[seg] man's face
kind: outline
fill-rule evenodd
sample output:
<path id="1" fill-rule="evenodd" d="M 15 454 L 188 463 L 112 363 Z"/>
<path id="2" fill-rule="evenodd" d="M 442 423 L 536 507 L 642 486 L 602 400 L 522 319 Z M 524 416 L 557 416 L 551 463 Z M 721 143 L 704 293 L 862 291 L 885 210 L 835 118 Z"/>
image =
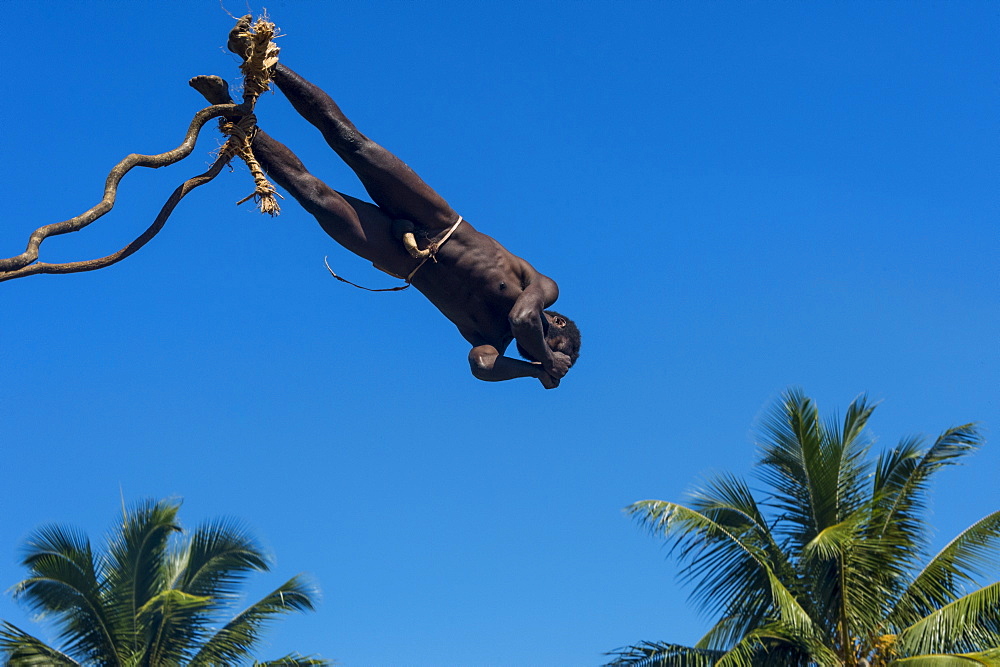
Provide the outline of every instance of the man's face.
<path id="1" fill-rule="evenodd" d="M 551 350 L 555 352 L 560 352 L 568 355 L 570 351 L 570 347 L 568 339 L 564 336 L 558 335 L 551 328 L 549 334 L 546 338 L 546 343 Z"/>
<path id="2" fill-rule="evenodd" d="M 563 317 L 556 315 L 552 315 L 546 312 L 544 315 L 547 325 L 545 333 L 545 341 L 550 350 L 564 354 L 571 355 L 572 347 L 569 338 L 561 334 L 561 329 L 566 326 L 567 322 Z M 523 358 L 528 360 L 537 362 L 520 344 L 515 341 L 518 351 Z"/>

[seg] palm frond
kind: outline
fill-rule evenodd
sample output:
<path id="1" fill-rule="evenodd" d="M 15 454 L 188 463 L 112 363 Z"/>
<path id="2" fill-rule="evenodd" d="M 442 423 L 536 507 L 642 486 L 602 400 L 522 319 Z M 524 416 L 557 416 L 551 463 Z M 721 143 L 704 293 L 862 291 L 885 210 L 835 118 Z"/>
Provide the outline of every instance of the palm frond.
<path id="1" fill-rule="evenodd" d="M 712 512 L 729 523 L 720 523 L 711 517 L 679 504 L 656 500 L 639 501 L 626 508 L 626 512 L 652 532 L 668 540 L 675 540 L 673 549 L 678 551 L 683 566 L 681 572 L 683 580 L 694 583 L 691 596 L 705 609 L 725 609 L 726 604 L 734 598 L 741 599 L 746 608 L 767 609 L 769 584 L 765 570 L 766 554 L 752 534 L 752 522 L 738 520 L 739 512 Z"/>
<path id="2" fill-rule="evenodd" d="M 683 574 L 685 579 L 706 581 L 702 576 L 707 572 L 714 576 L 713 584 L 701 590 L 695 589 L 694 598 L 703 600 L 706 606 L 717 606 L 721 600 L 729 600 L 722 610 L 724 618 L 729 618 L 731 622 L 719 625 L 695 646 L 702 648 L 725 649 L 730 647 L 751 628 L 755 627 L 767 617 L 772 607 L 766 577 L 746 578 L 747 562 L 736 562 L 726 558 L 726 548 L 718 548 L 711 559 L 699 564 L 693 560 Z M 700 488 L 691 494 L 691 507 L 759 551 L 761 557 L 785 586 L 793 589 L 797 588 L 797 575 L 785 552 L 775 539 L 749 488 L 741 478 L 730 474 L 720 474 L 709 480 Z M 727 562 L 734 570 L 727 575 L 723 570 Z"/>
<path id="3" fill-rule="evenodd" d="M 724 651 L 733 646 L 747 631 L 746 619 L 737 614 L 731 616 L 727 615 L 720 618 L 699 641 L 694 644 L 694 648 L 701 649 L 708 649 Z"/>
<path id="4" fill-rule="evenodd" d="M 1000 667 L 1000 647 L 986 651 L 960 654 L 924 655 L 898 659 L 889 663 L 887 667 L 971 667 L 975 666 L 986 667 Z"/>
<path id="5" fill-rule="evenodd" d="M 28 538 L 22 563 L 29 568 L 29 577 L 15 585 L 14 596 L 35 611 L 50 614 L 59 628 L 59 639 L 66 642 L 63 651 L 93 660 L 114 660 L 116 653 L 115 633 L 103 606 L 104 585 L 98 579 L 97 568 L 89 540 L 83 535 L 58 526 L 46 526 L 37 530 Z"/>
<path id="6" fill-rule="evenodd" d="M 840 558 L 848 547 L 856 540 L 859 526 L 859 518 L 855 515 L 837 524 L 826 527 L 815 536 L 812 541 L 804 545 L 802 556 L 805 561 L 818 560 L 836 560 Z"/>
<path id="7" fill-rule="evenodd" d="M 41 640 L 27 633 L 10 623 L 3 621 L 0 625 L 0 654 L 6 658 L 3 664 L 13 667 L 79 667 L 80 663 L 63 653 L 51 647 Z"/>
<path id="8" fill-rule="evenodd" d="M 794 529 L 796 541 L 800 544 L 809 543 L 819 530 L 815 519 L 821 511 L 817 504 L 820 500 L 814 497 L 807 460 L 812 452 L 818 451 L 823 437 L 822 428 L 815 403 L 794 388 L 784 394 L 781 401 L 768 411 L 762 421 L 757 438 L 759 452 L 758 471 L 760 476 L 774 491 L 773 505 L 778 509 L 787 524 Z"/>
<path id="9" fill-rule="evenodd" d="M 722 473 L 712 478 L 701 488 L 691 493 L 691 507 L 719 524 L 729 526 L 734 533 L 752 535 L 767 555 L 772 567 L 784 581 L 789 582 L 794 576 L 794 570 L 785 550 L 777 542 L 765 517 L 757 503 L 750 489 L 744 480 L 732 474 Z"/>
<path id="10" fill-rule="evenodd" d="M 871 536 L 868 530 L 872 513 L 872 502 L 868 501 L 840 523 L 825 530 L 803 549 L 801 561 L 805 579 L 811 582 L 814 597 L 821 602 L 822 617 L 816 620 L 826 628 L 830 637 L 837 636 L 840 643 L 846 637 L 855 637 L 863 651 L 877 636 L 874 629 L 883 627 L 894 602 L 899 596 L 899 583 L 906 574 L 911 559 L 891 541 Z M 828 573 L 829 581 L 814 581 L 816 573 Z"/>
<path id="11" fill-rule="evenodd" d="M 997 612 L 1000 607 L 1000 581 L 968 594 L 936 610 L 900 632 L 895 645 L 899 654 L 906 656 L 987 650 L 1000 647 L 1000 616 Z"/>
<path id="12" fill-rule="evenodd" d="M 292 653 L 277 659 L 263 662 L 253 662 L 254 667 L 327 667 L 335 664 L 334 661 L 327 660 L 310 656 L 302 656 L 296 653 Z"/>
<path id="13" fill-rule="evenodd" d="M 887 614 L 890 629 L 898 630 L 914 622 L 934 609 L 953 600 L 962 593 L 962 581 L 948 573 L 947 555 L 942 559 L 934 558 L 914 580 L 912 572 L 925 557 L 930 534 L 929 526 L 924 518 L 931 475 L 979 447 L 981 438 L 975 426 L 968 424 L 947 430 L 927 449 L 923 449 L 921 439 L 912 437 L 902 440 L 896 449 L 880 458 L 872 493 L 873 501 L 868 541 L 885 544 L 887 554 L 895 554 L 881 569 L 885 590 L 890 591 Z M 952 555 L 959 556 L 963 548 L 959 545 Z"/>
<path id="14" fill-rule="evenodd" d="M 836 654 L 824 644 L 820 637 L 779 621 L 770 621 L 751 631 L 721 657 L 716 667 L 803 667 L 815 665 L 819 667 L 833 667 L 840 664 Z"/>
<path id="15" fill-rule="evenodd" d="M 241 584 L 245 581 L 247 574 L 253 571 L 267 571 L 269 567 L 268 558 L 244 526 L 232 520 L 219 520 L 201 526 L 192 533 L 187 547 L 180 556 L 173 575 L 173 586 L 194 595 L 209 595 L 218 600 L 233 600 L 237 595 Z"/>
<path id="16" fill-rule="evenodd" d="M 838 519 L 843 520 L 846 516 L 854 513 L 866 504 L 868 496 L 867 483 L 871 469 L 868 459 L 871 441 L 865 434 L 868 422 L 877 405 L 868 402 L 867 396 L 863 395 L 854 400 L 849 406 L 842 421 L 838 423 L 836 419 L 831 419 L 824 431 L 829 441 L 827 445 L 838 460 L 836 466 L 838 473 L 836 506 Z"/>
<path id="17" fill-rule="evenodd" d="M 773 489 L 770 504 L 777 508 L 783 520 L 776 529 L 791 539 L 796 547 L 800 548 L 809 543 L 824 529 L 837 524 L 858 507 L 862 494 L 862 483 L 867 473 L 865 458 L 869 445 L 860 438 L 873 408 L 862 395 L 851 404 L 841 426 L 835 419 L 825 426 L 821 423 L 815 403 L 797 390 L 791 390 L 784 395 L 781 403 L 771 410 L 762 422 L 758 438 L 759 455 L 758 474 Z"/>
<path id="18" fill-rule="evenodd" d="M 144 652 L 146 663 L 151 665 L 170 664 L 184 664 L 197 649 L 197 643 L 207 635 L 202 623 L 205 609 L 211 606 L 213 600 L 207 596 L 195 596 L 176 589 L 167 589 L 154 596 L 137 612 L 137 626 L 142 629 L 146 647 Z"/>
<path id="19" fill-rule="evenodd" d="M 862 652 L 877 642 L 885 625 L 885 620 L 899 594 L 899 581 L 905 575 L 908 559 L 893 543 L 865 537 L 862 528 L 846 553 L 841 565 L 843 590 L 838 593 L 841 603 L 842 622 L 848 637 L 855 638 Z"/>
<path id="20" fill-rule="evenodd" d="M 975 424 L 967 424 L 946 430 L 918 460 L 913 456 L 914 441 L 904 441 L 899 448 L 909 456 L 899 458 L 898 464 L 890 468 L 881 461 L 878 467 L 881 471 L 885 465 L 878 487 L 880 503 L 879 520 L 875 527 L 881 537 L 891 533 L 901 535 L 915 542 L 911 536 L 925 534 L 920 516 L 925 508 L 929 477 L 944 467 L 955 464 L 959 458 L 972 452 L 982 444 L 982 438 Z"/>
<path id="21" fill-rule="evenodd" d="M 212 635 L 210 624 L 222 613 L 232 609 L 238 597 L 239 588 L 249 571 L 268 570 L 267 557 L 245 528 L 233 520 L 223 519 L 201 525 L 183 541 L 176 544 L 165 555 L 163 584 L 165 588 L 139 610 L 139 625 L 145 629 L 149 659 L 154 665 L 164 661 L 178 664 L 187 662 Z"/>
<path id="22" fill-rule="evenodd" d="M 822 631 L 791 592 L 778 581 L 772 572 L 768 571 L 776 616 L 783 628 L 787 628 L 799 638 L 814 637 L 822 636 Z"/>
<path id="23" fill-rule="evenodd" d="M 635 645 L 619 648 L 606 654 L 615 658 L 610 662 L 606 663 L 603 667 L 713 667 L 724 652 L 720 651 L 694 648 L 680 645 L 655 642 L 641 642 Z"/>
<path id="24" fill-rule="evenodd" d="M 667 539 L 682 565 L 682 578 L 693 585 L 692 598 L 703 607 L 720 613 L 719 620 L 692 650 L 724 652 L 715 664 L 741 667 L 835 665 L 865 658 L 905 660 L 908 665 L 917 660 L 984 661 L 992 660 L 1000 641 L 1000 582 L 966 595 L 966 590 L 995 570 L 1000 562 L 1000 512 L 989 515 L 956 538 L 916 576 L 912 574 L 926 552 L 929 528 L 923 517 L 931 475 L 977 448 L 982 440 L 973 424 L 947 430 L 927 449 L 918 438 L 906 439 L 873 463 L 868 459 L 872 441 L 866 426 L 876 406 L 863 395 L 851 403 L 844 417 L 821 421 L 814 401 L 793 389 L 762 420 L 757 440 L 760 454 L 756 471 L 772 493 L 758 505 L 746 484 L 736 476 L 717 476 L 693 493 L 690 507 L 656 500 L 637 502 L 626 510 L 650 531 Z M 676 645 L 645 643 L 619 650 L 622 660 L 652 660 Z"/>
<path id="25" fill-rule="evenodd" d="M 678 504 L 661 501 L 643 501 L 626 508 L 654 533 L 679 539 L 682 559 L 691 558 L 693 563 L 685 568 L 699 579 L 695 591 L 706 586 L 706 602 L 721 601 L 724 594 L 738 593 L 736 602 L 726 607 L 727 616 L 735 619 L 740 614 L 732 613 L 736 608 L 745 616 L 751 616 L 756 625 L 769 616 L 778 618 L 784 625 L 811 636 L 820 636 L 822 632 L 796 597 L 778 577 L 768 562 L 766 553 L 753 537 L 749 539 L 733 531 L 732 527 L 719 524 L 703 514 Z M 745 632 L 745 628 L 735 624 L 729 631 Z"/>
<path id="26" fill-rule="evenodd" d="M 1000 561 L 1000 510 L 990 514 L 975 523 L 957 536 L 926 564 L 924 568 L 914 577 L 892 612 L 889 621 L 898 627 L 904 627 L 913 623 L 933 610 L 953 601 L 963 586 L 973 585 L 991 570 L 995 573 Z"/>
<path id="27" fill-rule="evenodd" d="M 887 492 L 893 492 L 903 486 L 912 474 L 913 469 L 918 465 L 925 453 L 923 449 L 923 438 L 917 435 L 902 439 L 893 449 L 884 451 L 879 455 L 873 480 L 873 496 L 883 495 Z"/>
<path id="28" fill-rule="evenodd" d="M 758 635 L 758 628 L 747 633 L 716 662 L 716 667 L 754 667 L 758 661 L 758 657 L 763 652 L 764 646 Z"/>
<path id="29" fill-rule="evenodd" d="M 177 518 L 181 502 L 174 500 L 152 501 L 146 500 L 135 505 L 124 513 L 120 525 L 108 534 L 104 576 L 107 582 L 105 604 L 121 643 L 136 652 L 146 639 L 139 621 L 139 610 L 166 588 L 166 567 L 170 536 L 181 531 Z"/>
<path id="30" fill-rule="evenodd" d="M 816 623 L 830 636 L 843 617 L 843 600 L 841 592 L 848 577 L 861 575 L 860 570 L 845 571 L 845 554 L 858 542 L 859 532 L 867 522 L 867 482 L 871 466 L 866 462 L 871 440 L 864 435 L 867 423 L 875 408 L 863 394 L 851 403 L 843 419 L 834 418 L 821 422 L 816 404 L 797 390 L 790 390 L 762 421 L 758 439 L 760 453 L 757 474 L 772 490 L 767 502 L 779 514 L 772 531 L 788 553 L 797 573 L 797 585 L 793 589 Z M 857 599 L 855 607 L 866 622 L 879 616 L 872 597 Z"/>
<path id="31" fill-rule="evenodd" d="M 248 657 L 258 642 L 261 632 L 268 622 L 280 615 L 295 611 L 313 610 L 315 603 L 315 589 L 300 575 L 291 579 L 280 587 L 240 613 L 217 632 L 202 647 L 189 663 L 191 667 L 207 665 L 236 663 Z"/>

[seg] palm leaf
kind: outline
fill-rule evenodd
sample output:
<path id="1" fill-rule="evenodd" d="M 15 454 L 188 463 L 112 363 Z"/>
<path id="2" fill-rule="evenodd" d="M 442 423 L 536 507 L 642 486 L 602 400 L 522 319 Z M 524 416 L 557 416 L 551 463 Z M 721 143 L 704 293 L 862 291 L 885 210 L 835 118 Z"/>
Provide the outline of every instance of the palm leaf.
<path id="1" fill-rule="evenodd" d="M 267 558 L 245 528 L 233 520 L 219 520 L 202 525 L 166 555 L 164 584 L 167 588 L 158 594 L 140 610 L 140 625 L 146 628 L 149 647 L 149 659 L 154 664 L 167 660 L 177 663 L 189 660 L 212 635 L 209 624 L 219 613 L 231 608 L 238 597 L 239 588 L 249 571 L 268 570 Z"/>
<path id="2" fill-rule="evenodd" d="M 973 584 L 991 569 L 995 570 L 1000 560 L 1000 510 L 990 514 L 963 531 L 930 560 L 922 570 L 915 576 L 896 606 L 889 620 L 898 627 L 910 625 L 923 616 L 955 599 L 957 586 Z"/>
<path id="3" fill-rule="evenodd" d="M 627 511 L 649 530 L 673 541 L 671 553 L 680 556 L 683 578 L 694 585 L 692 596 L 702 607 L 721 612 L 719 620 L 693 649 L 725 651 L 716 663 L 736 666 L 848 664 L 875 657 L 881 665 L 890 657 L 913 665 L 918 658 L 936 666 L 946 660 L 990 664 L 1000 643 L 1000 582 L 958 598 L 1000 562 L 1000 513 L 991 514 L 960 535 L 914 577 L 912 573 L 926 550 L 929 526 L 922 519 L 931 475 L 976 448 L 981 440 L 973 424 L 949 429 L 926 450 L 918 438 L 906 439 L 872 465 L 868 458 L 871 440 L 865 429 L 875 407 L 864 395 L 852 402 L 843 418 L 821 422 L 814 402 L 793 389 L 761 420 L 758 473 L 772 493 L 758 507 L 745 483 L 733 476 L 718 476 L 694 494 L 692 507 L 652 500 L 632 504 Z M 657 656 L 661 645 L 647 642 L 624 650 L 624 658 L 637 661 Z"/>
<path id="4" fill-rule="evenodd" d="M 692 597 L 701 600 L 704 605 L 717 607 L 724 601 L 723 614 L 729 623 L 719 624 L 695 645 L 699 648 L 725 649 L 730 647 L 749 630 L 767 618 L 772 608 L 767 579 L 757 570 L 757 576 L 749 576 L 748 563 L 739 558 L 734 560 L 725 546 L 717 545 L 707 550 L 715 552 L 709 557 L 703 552 L 698 553 L 698 560 L 691 552 L 692 563 L 684 572 L 684 578 L 705 583 L 703 589 L 696 586 Z M 777 544 L 750 490 L 741 478 L 723 473 L 710 480 L 692 495 L 692 509 L 702 514 L 726 530 L 759 550 L 761 557 L 784 585 L 794 587 L 797 577 L 781 546 Z"/>
<path id="5" fill-rule="evenodd" d="M 205 643 L 189 664 L 193 667 L 204 665 L 227 664 L 235 663 L 249 656 L 259 639 L 261 632 L 267 623 L 279 615 L 295 611 L 314 610 L 315 590 L 300 576 L 296 576 L 236 616 Z"/>
<path id="6" fill-rule="evenodd" d="M 724 652 L 731 648 L 743 638 L 746 634 L 765 621 L 767 610 L 763 610 L 758 619 L 755 623 L 750 623 L 740 612 L 734 615 L 722 617 L 693 647 L 699 649 L 710 649 Z"/>
<path id="7" fill-rule="evenodd" d="M 173 577 L 173 586 L 194 595 L 210 595 L 214 598 L 231 600 L 235 598 L 248 573 L 254 571 L 268 571 L 269 565 L 267 557 L 245 527 L 231 520 L 221 520 L 201 526 L 192 533 L 188 547 L 181 555 Z"/>
<path id="8" fill-rule="evenodd" d="M 767 555 L 769 562 L 784 581 L 790 581 L 795 576 L 792 564 L 788 559 L 785 550 L 775 540 L 768 523 L 745 481 L 735 475 L 724 473 L 716 476 L 707 482 L 704 487 L 692 493 L 692 508 L 722 525 L 730 526 L 733 532 L 740 532 L 752 536 Z"/>
<path id="9" fill-rule="evenodd" d="M 736 512 L 713 512 L 710 516 L 678 504 L 655 500 L 639 501 L 625 510 L 652 532 L 668 540 L 676 539 L 674 547 L 684 565 L 681 576 L 686 580 L 696 582 L 691 596 L 704 608 L 724 606 L 736 594 L 744 592 L 748 604 L 755 595 L 757 600 L 764 599 L 763 605 L 767 605 L 767 577 L 762 567 L 766 554 L 751 533 L 750 522 L 732 520 L 741 516 Z"/>
<path id="10" fill-rule="evenodd" d="M 65 651 L 95 661 L 117 662 L 114 631 L 103 605 L 104 586 L 98 579 L 95 562 L 89 540 L 81 534 L 56 526 L 48 526 L 38 530 L 29 537 L 22 563 L 29 568 L 30 576 L 17 584 L 13 594 L 35 611 L 52 615 L 59 627 L 59 639 L 66 642 Z"/>
<path id="11" fill-rule="evenodd" d="M 895 647 L 898 653 L 904 656 L 947 653 L 959 651 L 983 651 L 989 649 L 1000 648 L 1000 617 L 997 612 L 1000 607 L 1000 581 L 968 594 L 936 610 L 900 632 Z"/>
<path id="12" fill-rule="evenodd" d="M 783 396 L 783 400 L 768 412 L 762 422 L 758 445 L 760 452 L 759 475 L 775 492 L 770 502 L 782 514 L 784 530 L 799 544 L 809 543 L 821 529 L 820 517 L 825 514 L 827 501 L 816 496 L 817 484 L 811 477 L 820 471 L 816 470 L 823 437 L 823 431 L 815 404 L 797 390 L 791 390 Z M 837 477 L 827 471 L 825 487 Z"/>
<path id="13" fill-rule="evenodd" d="M 878 469 L 887 468 L 876 481 L 876 487 L 882 502 L 882 510 L 879 516 L 880 522 L 877 526 L 883 535 L 891 531 L 905 530 L 909 534 L 923 534 L 923 525 L 919 523 L 919 515 L 925 508 L 929 477 L 945 466 L 955 464 L 957 459 L 972 452 L 982 444 L 982 438 L 974 424 L 967 424 L 949 429 L 936 439 L 935 443 L 917 460 L 913 455 L 914 441 L 904 441 L 899 449 L 910 455 L 900 458 L 897 465 L 889 467 L 886 462 L 880 462 Z"/>
<path id="14" fill-rule="evenodd" d="M 889 663 L 888 667 L 971 667 L 975 666 L 1000 667 L 1000 647 L 981 652 L 958 654 L 934 655 L 925 655 L 895 660 Z"/>
<path id="15" fill-rule="evenodd" d="M 254 667 L 309 667 L 313 666 L 324 667 L 334 665 L 333 661 L 326 660 L 309 656 L 301 656 L 297 653 L 293 653 L 274 660 L 253 663 Z"/>
<path id="16" fill-rule="evenodd" d="M 753 611 L 758 614 L 766 613 L 804 636 L 817 637 L 823 633 L 793 594 L 777 576 L 767 561 L 766 552 L 757 545 L 707 516 L 678 504 L 661 501 L 643 501 L 626 508 L 652 531 L 668 538 L 675 536 L 681 540 L 682 558 L 697 555 L 698 573 L 702 578 L 698 585 L 708 582 L 723 591 L 727 583 L 716 579 L 735 577 L 745 586 L 748 595 L 754 596 Z"/>
<path id="17" fill-rule="evenodd" d="M 12 667 L 79 667 L 80 664 L 69 656 L 49 646 L 41 640 L 6 622 L 0 622 L 0 653 L 6 656 L 5 665 Z"/>
<path id="18" fill-rule="evenodd" d="M 212 600 L 207 596 L 195 596 L 176 589 L 167 589 L 154 596 L 137 612 L 137 625 L 142 629 L 147 640 L 144 652 L 145 663 L 150 665 L 173 664 L 181 664 L 187 661 L 195 650 L 198 640 L 205 635 L 201 622 L 205 609 L 211 606 Z"/>
<path id="19" fill-rule="evenodd" d="M 620 648 L 606 654 L 616 658 L 607 664 L 603 667 L 712 667 L 724 655 L 723 651 L 694 648 L 680 645 L 654 642 L 640 642 L 639 644 Z"/>
<path id="20" fill-rule="evenodd" d="M 138 504 L 124 513 L 121 524 L 109 534 L 105 567 L 105 577 L 107 584 L 105 603 L 109 616 L 120 637 L 119 641 L 123 649 L 135 654 L 150 640 L 140 622 L 140 610 L 168 586 L 165 581 L 169 538 L 181 530 L 176 518 L 181 502 L 174 500 L 153 501 L 148 500 Z"/>
<path id="21" fill-rule="evenodd" d="M 871 466 L 866 460 L 871 444 L 870 439 L 864 435 L 869 420 L 877 405 L 869 403 L 866 395 L 861 395 L 850 404 L 843 420 L 838 423 L 836 419 L 831 419 L 824 431 L 827 438 L 826 447 L 832 458 L 837 460 L 836 467 L 838 475 L 835 502 L 838 521 L 866 506 L 869 495 L 866 488 Z"/>
<path id="22" fill-rule="evenodd" d="M 120 525 L 109 535 L 106 555 L 92 553 L 89 541 L 81 534 L 58 527 L 44 527 L 30 536 L 23 561 L 30 575 L 15 587 L 15 596 L 34 610 L 53 619 L 63 645 L 58 650 L 9 624 L 0 622 L 0 652 L 13 665 L 91 665 L 95 667 L 151 667 L 159 665 L 193 664 L 198 655 L 201 665 L 235 664 L 246 658 L 268 622 L 279 614 L 313 608 L 313 593 L 298 576 L 240 614 L 213 635 L 217 613 L 234 605 L 238 587 L 250 571 L 267 570 L 267 559 L 245 529 L 230 521 L 215 522 L 199 528 L 189 540 L 174 541 L 170 539 L 181 530 L 177 523 L 178 501 L 146 502 L 124 513 Z M 263 665 L 327 665 L 329 661 L 291 654 Z"/>
<path id="23" fill-rule="evenodd" d="M 772 621 L 761 625 L 748 633 L 716 663 L 717 667 L 777 667 L 804 666 L 833 667 L 841 664 L 834 652 L 825 645 L 820 637 L 779 621 Z"/>

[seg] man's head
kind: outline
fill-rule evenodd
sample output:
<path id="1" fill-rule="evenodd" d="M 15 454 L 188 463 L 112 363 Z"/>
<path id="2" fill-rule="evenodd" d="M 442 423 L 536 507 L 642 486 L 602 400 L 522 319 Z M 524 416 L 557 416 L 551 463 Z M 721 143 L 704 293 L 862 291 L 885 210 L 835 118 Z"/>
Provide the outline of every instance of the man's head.
<path id="1" fill-rule="evenodd" d="M 544 324 L 546 343 L 551 350 L 565 354 L 570 358 L 571 365 L 575 363 L 579 356 L 581 344 L 581 333 L 573 321 L 561 314 L 554 311 L 544 310 L 545 320 Z M 517 349 L 522 357 L 531 361 L 539 361 L 534 359 L 517 343 Z"/>

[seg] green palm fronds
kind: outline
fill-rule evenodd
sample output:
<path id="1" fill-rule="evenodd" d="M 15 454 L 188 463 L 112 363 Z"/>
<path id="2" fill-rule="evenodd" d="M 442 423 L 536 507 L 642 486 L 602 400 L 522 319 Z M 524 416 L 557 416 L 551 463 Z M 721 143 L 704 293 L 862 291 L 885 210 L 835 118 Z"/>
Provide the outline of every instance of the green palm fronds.
<path id="1" fill-rule="evenodd" d="M 83 665 L 101 667 L 156 667 L 172 665 L 329 665 L 329 661 L 292 654 L 271 662 L 253 662 L 252 655 L 268 622 L 287 612 L 313 610 L 315 591 L 299 576 L 235 615 L 241 586 L 250 573 L 269 570 L 268 558 L 242 525 L 229 521 L 218 521 L 201 526 L 186 536 L 177 521 L 178 501 L 146 501 L 124 513 L 119 525 L 110 533 L 104 552 L 95 552 L 85 535 L 54 525 L 38 529 L 27 541 L 23 562 L 30 574 L 14 588 L 14 596 L 55 625 L 61 646 L 57 649 L 9 623 L 0 623 L 0 656 L 12 667 Z"/>
<path id="2" fill-rule="evenodd" d="M 763 418 L 757 442 L 760 455 L 756 470 L 768 493 L 756 501 L 747 484 L 733 475 L 718 475 L 693 492 L 687 505 L 654 500 L 636 502 L 625 510 L 643 526 L 673 545 L 671 553 L 680 559 L 682 579 L 693 585 L 692 600 L 721 619 L 695 647 L 646 642 L 616 650 L 608 666 L 701 665 L 746 667 L 811 665 L 890 666 L 1000 665 L 1000 511 L 993 512 L 966 529 L 935 556 L 928 555 L 929 531 L 925 513 L 932 475 L 974 451 L 983 443 L 975 424 L 948 429 L 927 448 L 919 438 L 908 438 L 873 461 L 867 423 L 875 408 L 864 395 L 853 401 L 842 419 L 821 420 L 815 403 L 798 391 L 791 391 Z"/>

